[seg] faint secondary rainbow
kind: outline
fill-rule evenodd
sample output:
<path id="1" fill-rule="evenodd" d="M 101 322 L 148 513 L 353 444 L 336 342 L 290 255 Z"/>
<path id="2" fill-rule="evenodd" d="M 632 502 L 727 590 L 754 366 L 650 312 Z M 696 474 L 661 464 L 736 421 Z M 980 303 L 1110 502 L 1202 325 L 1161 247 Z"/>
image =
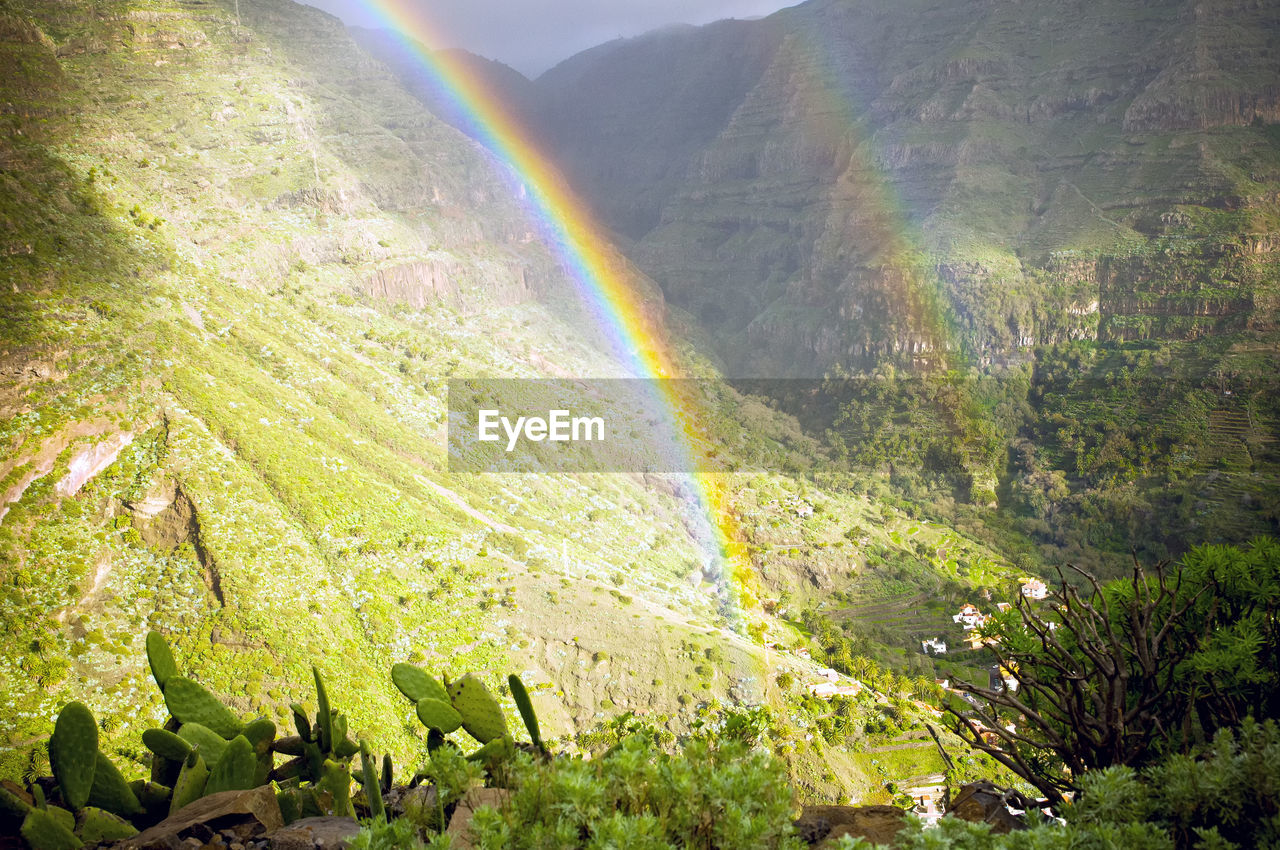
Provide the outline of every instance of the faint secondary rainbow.
<path id="1" fill-rule="evenodd" d="M 408 0 L 363 0 L 362 6 L 379 19 L 460 111 L 481 143 L 515 172 L 526 191 L 530 208 L 540 220 L 566 263 L 581 295 L 615 350 L 636 377 L 651 379 L 675 378 L 681 373 L 657 318 L 625 276 L 623 265 L 585 207 L 528 138 L 526 130 L 510 116 L 497 97 L 452 54 L 429 49 L 444 42 L 425 11 Z M 749 575 L 738 528 L 728 505 L 728 492 L 721 477 L 696 472 L 711 448 L 701 433 L 695 402 L 679 394 L 680 381 L 654 381 L 671 420 L 680 450 L 685 454 L 697 504 L 695 514 L 710 538 L 712 551 L 707 553 L 736 601 Z"/>

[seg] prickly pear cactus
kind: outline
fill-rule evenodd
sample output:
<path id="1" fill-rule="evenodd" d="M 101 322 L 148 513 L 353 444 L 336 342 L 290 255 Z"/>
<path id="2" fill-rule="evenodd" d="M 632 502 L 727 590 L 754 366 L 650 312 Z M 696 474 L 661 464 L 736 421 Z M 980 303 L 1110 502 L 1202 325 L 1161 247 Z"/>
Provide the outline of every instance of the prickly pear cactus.
<path id="1" fill-rule="evenodd" d="M 254 786 L 258 765 L 257 755 L 248 739 L 242 735 L 236 737 L 228 744 L 222 757 L 211 770 L 205 790 L 205 795 L 230 790 L 248 790 Z"/>
<path id="2" fill-rule="evenodd" d="M 164 729 L 153 728 L 143 731 L 142 736 L 143 744 L 156 755 L 162 758 L 180 762 L 185 760 L 191 750 L 192 744 L 180 736 Z"/>
<path id="3" fill-rule="evenodd" d="M 316 739 L 322 752 L 331 752 L 333 744 L 332 714 L 323 680 L 317 668 L 313 666 L 313 674 L 317 692 L 318 708 L 317 719 L 318 735 Z"/>
<path id="4" fill-rule="evenodd" d="M 177 666 L 169 646 L 161 634 L 152 630 L 146 636 L 146 652 L 149 664 L 153 677 L 163 693 L 167 681 L 172 677 L 177 675 Z"/>
<path id="5" fill-rule="evenodd" d="M 450 685 L 449 690 L 452 705 L 461 717 L 463 728 L 474 738 L 483 744 L 487 744 L 507 734 L 506 722 L 498 703 L 482 682 L 472 674 L 467 674 Z"/>
<path id="6" fill-rule="evenodd" d="M 171 714 L 183 724 L 198 723 L 210 729 L 228 741 L 242 731 L 243 725 L 225 705 L 203 686 L 187 678 L 175 675 L 168 678 L 164 690 L 165 702 Z"/>
<path id="7" fill-rule="evenodd" d="M 22 836 L 34 850 L 75 850 L 83 846 L 83 842 L 63 823 L 46 808 L 31 808 L 24 820 L 20 830 Z"/>
<path id="8" fill-rule="evenodd" d="M 17 819 L 25 818 L 26 814 L 31 810 L 32 806 L 29 802 L 4 786 L 0 784 L 0 812 L 7 813 Z"/>
<path id="9" fill-rule="evenodd" d="M 177 734 L 179 738 L 185 741 L 193 748 L 198 748 L 201 755 L 207 765 L 212 768 L 219 762 L 227 746 L 227 741 L 212 730 L 199 723 L 192 722 L 183 724 Z"/>
<path id="10" fill-rule="evenodd" d="M 192 751 L 184 763 L 178 778 L 174 785 L 170 807 L 170 815 L 183 807 L 198 799 L 203 795 L 209 776 L 209 770 L 204 760 L 198 752 Z"/>
<path id="11" fill-rule="evenodd" d="M 93 807 L 85 807 L 79 814 L 77 830 L 78 837 L 87 844 L 107 843 L 124 839 L 138 834 L 138 830 L 125 820 L 107 811 Z"/>
<path id="12" fill-rule="evenodd" d="M 362 740 L 360 744 L 361 764 L 361 778 L 363 789 L 371 818 L 385 820 L 385 810 L 374 761 L 369 752 L 367 745 Z"/>
<path id="13" fill-rule="evenodd" d="M 413 665 L 406 663 L 397 663 L 392 668 L 391 672 L 393 683 L 407 698 L 416 703 L 425 698 L 429 698 L 448 703 L 449 697 L 445 687 L 428 673 Z"/>
<path id="14" fill-rule="evenodd" d="M 468 760 L 481 762 L 490 768 L 512 757 L 515 751 L 514 740 L 508 735 L 504 735 L 486 743 L 473 753 L 467 756 Z"/>
<path id="15" fill-rule="evenodd" d="M 429 697 L 418 701 L 416 710 L 419 720 L 430 729 L 436 729 L 445 734 L 451 733 L 460 727 L 463 722 L 462 716 L 451 704 Z"/>
<path id="16" fill-rule="evenodd" d="M 512 696 L 516 704 L 522 719 L 530 735 L 531 742 L 540 750 L 546 752 L 541 739 L 538 721 L 528 692 L 519 676 L 513 673 L 509 675 L 508 682 Z"/>
<path id="17" fill-rule="evenodd" d="M 93 785 L 98 753 L 98 732 L 96 722 L 90 710 L 80 702 L 72 702 L 64 706 L 56 721 L 54 731 L 49 742 L 49 756 L 54 775 L 66 804 L 75 810 L 83 807 L 88 800 Z"/>
<path id="18" fill-rule="evenodd" d="M 121 816 L 126 817 L 142 813 L 143 809 L 137 798 L 113 763 L 99 751 L 96 755 L 96 763 L 92 786 L 87 800 L 89 804 Z"/>
<path id="19" fill-rule="evenodd" d="M 328 815 L 339 817 L 352 817 L 354 813 L 351 805 L 350 794 L 351 774 L 346 762 L 327 760 L 324 763 L 322 776 L 315 789 L 323 799 L 322 806 Z"/>

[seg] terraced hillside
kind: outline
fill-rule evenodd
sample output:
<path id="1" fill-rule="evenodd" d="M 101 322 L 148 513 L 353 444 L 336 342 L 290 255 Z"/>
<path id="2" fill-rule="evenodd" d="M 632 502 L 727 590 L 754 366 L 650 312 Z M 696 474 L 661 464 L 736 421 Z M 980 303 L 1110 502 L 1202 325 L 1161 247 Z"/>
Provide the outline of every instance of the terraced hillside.
<path id="1" fill-rule="evenodd" d="M 0 341 L 0 776 L 47 771 L 40 747 L 60 703 L 83 699 L 102 722 L 104 747 L 139 774 L 144 755 L 126 744 L 163 712 L 147 677 L 140 638 L 151 627 L 167 634 L 182 665 L 243 713 L 285 718 L 290 701 L 310 695 L 309 665 L 318 663 L 358 734 L 411 766 L 425 744 L 386 674 L 395 660 L 415 660 L 435 670 L 521 671 L 553 736 L 581 733 L 624 709 L 653 713 L 679 732 L 716 704 L 763 705 L 775 712 L 798 779 L 815 797 L 885 795 L 881 774 L 847 760 L 842 732 L 811 746 L 804 731 L 831 708 L 777 682 L 772 644 L 804 644 L 804 632 L 770 614 L 782 589 L 805 583 L 809 561 L 823 565 L 814 595 L 855 571 L 856 551 L 794 547 L 796 559 L 759 558 L 760 578 L 732 588 L 709 566 L 679 481 L 640 475 L 489 476 L 449 474 L 444 454 L 445 388 L 449 376 L 607 376 L 621 374 L 578 313 L 575 291 L 501 166 L 426 110 L 328 16 L 283 0 L 111 0 L 96 2 L 5 0 L 0 6 Z M 908 518 L 837 481 L 804 480 L 819 451 L 793 422 L 760 404 L 726 395 L 712 429 L 732 441 L 748 431 L 761 450 L 785 459 L 796 474 L 729 479 L 732 492 L 767 489 L 783 500 L 820 500 L 826 517 L 875 516 L 879 545 L 906 552 Z M 883 689 L 902 704 L 894 722 L 917 723 L 924 715 L 890 674 Z M 857 734 L 888 735 L 874 697 L 865 696 Z M 924 558 L 917 579 L 940 582 L 946 562 Z M 695 373 L 711 370 L 689 343 L 679 343 Z M 767 520 L 742 513 L 746 534 L 763 536 Z M 628 271 L 657 311 L 662 301 L 650 282 Z M 1000 557 L 958 533 L 967 548 L 998 565 Z M 817 662 L 796 660 L 794 676 L 813 676 Z M 1004 568 L 971 580 L 995 584 L 1008 577 Z M 687 321 L 672 311 L 673 333 Z"/>

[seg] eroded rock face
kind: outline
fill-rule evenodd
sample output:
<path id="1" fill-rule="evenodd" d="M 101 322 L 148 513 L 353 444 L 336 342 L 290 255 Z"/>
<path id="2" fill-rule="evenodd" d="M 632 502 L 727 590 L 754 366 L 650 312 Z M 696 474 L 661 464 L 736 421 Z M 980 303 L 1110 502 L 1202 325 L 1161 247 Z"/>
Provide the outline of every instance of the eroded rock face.
<path id="1" fill-rule="evenodd" d="M 98 443 L 77 452 L 70 461 L 67 474 L 56 485 L 57 494 L 66 497 L 73 496 L 91 479 L 114 462 L 122 449 L 132 443 L 134 435 L 130 432 L 120 432 L 109 436 Z"/>
<path id="2" fill-rule="evenodd" d="M 173 551 L 184 545 L 191 546 L 201 570 L 203 580 L 210 595 L 219 607 L 226 605 L 221 575 L 215 559 L 206 546 L 202 536 L 198 510 L 187 492 L 175 482 L 167 481 L 151 491 L 141 500 L 125 504 L 133 516 L 133 523 L 144 543 L 160 550 Z"/>
<path id="3" fill-rule="evenodd" d="M 1187 205 L 1212 209 L 1273 204 L 1277 179 L 1254 168 L 1252 151 L 1270 144 L 1264 127 L 1200 136 L 1199 132 L 1280 121 L 1280 70 L 1274 61 L 1280 6 L 1263 3 L 1117 0 L 1081 16 L 1071 5 L 1033 2 L 1016 13 L 975 0 L 934 7 L 809 2 L 762 20 L 667 30 L 600 46 L 568 60 L 533 83 L 506 87 L 511 99 L 524 107 L 558 163 L 607 224 L 635 240 L 628 252 L 673 303 L 691 313 L 717 338 L 731 373 L 818 376 L 834 363 L 866 368 L 884 360 L 927 367 L 960 340 L 986 360 L 1072 339 L 1175 338 L 1274 323 L 1276 304 L 1255 296 L 1259 276 L 1215 269 L 1230 291 L 1207 286 L 1176 257 L 1151 257 L 1148 270 L 1163 292 L 1122 259 L 1166 236 L 1184 240 L 1203 265 L 1216 265 L 1214 235 L 1180 213 Z M 1229 234 L 1245 257 L 1263 243 L 1248 225 Z M 1224 175 L 1234 171 L 1271 186 L 1267 192 Z M 1084 276 L 1064 267 L 1083 254 Z M 1099 312 L 1072 312 L 1097 300 Z"/>

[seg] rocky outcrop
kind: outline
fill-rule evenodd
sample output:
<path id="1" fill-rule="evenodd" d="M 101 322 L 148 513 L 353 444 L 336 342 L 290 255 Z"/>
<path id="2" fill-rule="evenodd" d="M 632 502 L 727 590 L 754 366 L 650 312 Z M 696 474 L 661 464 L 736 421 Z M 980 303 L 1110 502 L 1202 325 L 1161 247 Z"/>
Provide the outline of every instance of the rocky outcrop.
<path id="1" fill-rule="evenodd" d="M 215 559 L 209 551 L 202 537 L 201 525 L 198 510 L 188 494 L 179 484 L 167 481 L 151 491 L 141 500 L 126 503 L 125 508 L 131 513 L 134 526 L 145 544 L 163 551 L 173 551 L 189 544 L 201 571 L 201 576 L 211 600 L 220 608 L 226 604 L 221 573 Z"/>
<path id="2" fill-rule="evenodd" d="M 510 100 L 540 107 L 524 113 L 577 188 L 611 226 L 635 240 L 628 252 L 673 303 L 692 313 L 717 339 L 731 371 L 775 374 L 818 373 L 836 363 L 861 365 L 886 358 L 919 365 L 958 345 L 997 358 L 1041 343 L 1094 337 L 1187 336 L 1256 324 L 1264 306 L 1245 280 L 1231 292 L 1209 291 L 1142 243 L 1171 235 L 1205 238 L 1205 218 L 1181 213 L 1184 207 L 1275 206 L 1277 177 L 1257 167 L 1252 151 L 1270 143 L 1261 126 L 1238 136 L 1162 136 L 1280 121 L 1280 6 L 1233 0 L 1166 0 L 1156 10 L 1138 0 L 1108 2 L 1084 15 L 1062 4 L 1032 3 L 1013 15 L 975 0 L 922 11 L 910 3 L 868 9 L 862 4 L 812 0 L 762 20 L 669 30 L 606 44 L 572 58 L 528 86 L 510 88 Z M 1240 220 L 1212 225 L 1259 246 L 1271 242 Z M 1130 256 L 1146 256 L 1147 272 L 1124 268 Z M 1066 270 L 1073 251 L 1088 268 Z M 1165 283 L 1144 288 L 1142 274 Z"/>

